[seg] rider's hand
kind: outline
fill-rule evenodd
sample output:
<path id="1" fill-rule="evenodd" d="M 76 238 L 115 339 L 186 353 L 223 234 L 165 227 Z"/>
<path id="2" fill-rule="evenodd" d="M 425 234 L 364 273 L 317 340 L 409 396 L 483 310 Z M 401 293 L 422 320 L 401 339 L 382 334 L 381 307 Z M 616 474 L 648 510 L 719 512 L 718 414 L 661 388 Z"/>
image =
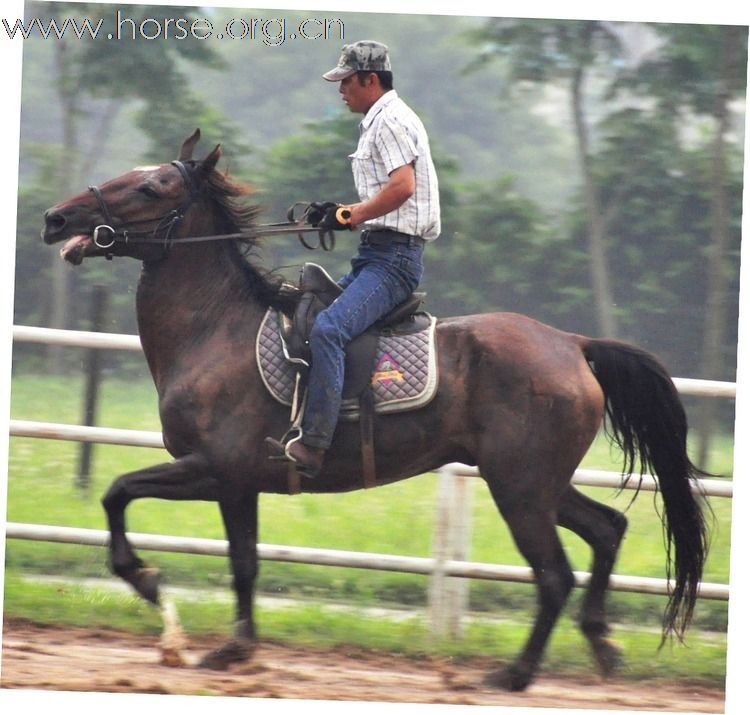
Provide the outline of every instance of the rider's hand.
<path id="1" fill-rule="evenodd" d="M 328 207 L 322 220 L 315 226 L 323 231 L 338 230 L 352 230 L 351 217 L 351 209 L 340 205 L 334 205 Z"/>
<path id="2" fill-rule="evenodd" d="M 306 221 L 310 224 L 315 227 L 323 220 L 328 210 L 337 206 L 334 202 L 326 201 L 328 202 L 314 202 L 310 203 L 305 216 Z"/>

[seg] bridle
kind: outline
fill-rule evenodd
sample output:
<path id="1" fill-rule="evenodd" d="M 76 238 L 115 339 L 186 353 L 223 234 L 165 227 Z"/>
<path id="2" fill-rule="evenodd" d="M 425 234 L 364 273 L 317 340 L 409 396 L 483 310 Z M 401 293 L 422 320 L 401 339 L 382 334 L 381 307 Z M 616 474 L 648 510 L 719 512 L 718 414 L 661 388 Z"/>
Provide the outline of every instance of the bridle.
<path id="1" fill-rule="evenodd" d="M 102 250 L 110 249 L 117 243 L 160 243 L 166 251 L 171 245 L 173 232 L 183 219 L 188 210 L 200 194 L 200 190 L 188 169 L 181 161 L 175 160 L 170 163 L 178 169 L 188 192 L 188 196 L 179 207 L 170 211 L 159 217 L 144 219 L 138 219 L 116 225 L 100 189 L 93 185 L 88 187 L 96 200 L 105 222 L 96 226 L 92 236 L 94 244 Z M 155 224 L 150 230 L 134 230 L 133 227 L 149 223 Z M 109 253 L 105 256 L 110 259 L 113 255 Z M 108 234 L 104 238 L 102 234 Z"/>
<path id="2" fill-rule="evenodd" d="M 159 245 L 166 254 L 176 242 L 173 235 L 192 205 L 201 194 L 201 189 L 188 169 L 182 161 L 174 160 L 169 162 L 179 170 L 188 195 L 180 206 L 158 217 L 145 219 L 137 219 L 116 225 L 100 189 L 93 184 L 87 188 L 93 195 L 104 219 L 104 223 L 98 225 L 93 229 L 92 239 L 95 245 L 106 252 L 105 257 L 110 261 L 114 255 L 110 250 L 118 243 L 129 244 L 150 244 Z M 278 234 L 297 234 L 302 245 L 311 250 L 319 247 L 325 250 L 333 250 L 335 243 L 334 233 L 323 231 L 305 222 L 310 205 L 298 202 L 289 209 L 286 222 L 262 225 L 251 231 L 227 234 L 181 237 L 176 241 L 180 244 L 225 240 L 238 240 Z M 302 233 L 317 232 L 319 241 L 318 246 L 307 244 Z M 295 211 L 299 205 L 305 206 L 301 217 L 295 218 Z M 136 229 L 132 227 L 150 223 L 155 224 L 151 229 Z"/>

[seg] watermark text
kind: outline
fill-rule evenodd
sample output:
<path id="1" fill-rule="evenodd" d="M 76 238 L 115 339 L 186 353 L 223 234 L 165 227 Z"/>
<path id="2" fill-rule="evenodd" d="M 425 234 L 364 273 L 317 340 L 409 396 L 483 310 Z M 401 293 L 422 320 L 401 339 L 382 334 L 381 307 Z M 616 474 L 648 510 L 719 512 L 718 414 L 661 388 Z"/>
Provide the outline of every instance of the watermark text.
<path id="1" fill-rule="evenodd" d="M 105 18 L 47 18 L 34 17 L 26 21 L 2 19 L 2 27 L 8 39 L 39 37 L 48 40 L 69 37 L 80 39 L 103 39 L 119 41 L 152 40 L 194 40 L 221 39 L 259 41 L 268 46 L 279 47 L 289 40 L 343 40 L 345 36 L 344 22 L 338 18 L 309 17 L 298 21 L 292 21 L 285 18 L 232 18 L 222 25 L 216 25 L 208 18 L 161 17 L 131 18 L 118 9 L 113 19 L 113 25 L 105 28 Z"/>

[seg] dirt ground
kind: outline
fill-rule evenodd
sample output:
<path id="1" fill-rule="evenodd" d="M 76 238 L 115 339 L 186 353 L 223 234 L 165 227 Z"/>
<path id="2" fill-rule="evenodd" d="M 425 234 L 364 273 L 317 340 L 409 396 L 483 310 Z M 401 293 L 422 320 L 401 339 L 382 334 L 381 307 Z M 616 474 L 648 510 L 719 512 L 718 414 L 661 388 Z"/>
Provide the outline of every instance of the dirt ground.
<path id="1" fill-rule="evenodd" d="M 262 641 L 253 661 L 224 672 L 215 672 L 191 667 L 206 650 L 219 644 L 212 638 L 191 638 L 184 653 L 186 665 L 172 668 L 162 664 L 157 638 L 110 631 L 91 631 L 78 628 L 46 627 L 8 619 L 3 630 L 1 688 L 18 689 L 197 695 L 219 695 L 260 698 L 417 703 L 622 710 L 676 711 L 724 713 L 724 692 L 718 689 L 674 685 L 671 681 L 645 684 L 617 679 L 604 682 L 597 678 L 562 679 L 544 673 L 525 693 L 508 693 L 484 687 L 481 682 L 489 663 L 477 661 L 457 663 L 437 658 L 417 660 L 347 648 L 323 649 L 293 647 Z"/>

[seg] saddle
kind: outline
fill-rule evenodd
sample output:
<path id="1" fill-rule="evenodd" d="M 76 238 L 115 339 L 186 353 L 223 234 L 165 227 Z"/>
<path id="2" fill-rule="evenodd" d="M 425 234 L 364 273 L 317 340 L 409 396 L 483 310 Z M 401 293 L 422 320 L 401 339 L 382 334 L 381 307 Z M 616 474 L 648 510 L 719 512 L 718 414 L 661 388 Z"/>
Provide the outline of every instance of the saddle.
<path id="1" fill-rule="evenodd" d="M 351 342 L 346 349 L 345 378 L 342 396 L 344 400 L 360 396 L 370 383 L 372 375 L 372 365 L 379 338 L 382 333 L 404 335 L 421 331 L 429 324 L 429 316 L 418 312 L 426 297 L 426 293 L 414 293 L 408 298 L 377 321 L 366 331 Z M 305 263 L 301 270 L 299 284 L 302 296 L 292 317 L 281 316 L 280 333 L 286 348 L 287 358 L 302 368 L 309 368 L 311 359 L 309 336 L 317 316 L 322 310 L 331 305 L 343 290 L 322 267 L 313 263 Z"/>
<path id="2" fill-rule="evenodd" d="M 346 348 L 344 384 L 342 394 L 342 419 L 346 413 L 359 419 L 365 487 L 376 486 L 376 478 L 374 454 L 374 428 L 375 400 L 373 388 L 377 380 L 377 362 L 378 346 L 384 337 L 395 338 L 420 333 L 434 327 L 434 317 L 418 311 L 425 299 L 426 293 L 413 293 L 409 298 L 380 319 L 361 335 L 354 339 Z M 306 262 L 301 270 L 299 284 L 302 296 L 292 316 L 278 313 L 278 330 L 287 364 L 294 365 L 295 381 L 291 425 L 281 441 L 285 441 L 301 429 L 311 358 L 309 337 L 317 315 L 332 303 L 344 291 L 321 266 Z M 358 407 L 358 411 L 352 408 L 353 401 Z"/>

